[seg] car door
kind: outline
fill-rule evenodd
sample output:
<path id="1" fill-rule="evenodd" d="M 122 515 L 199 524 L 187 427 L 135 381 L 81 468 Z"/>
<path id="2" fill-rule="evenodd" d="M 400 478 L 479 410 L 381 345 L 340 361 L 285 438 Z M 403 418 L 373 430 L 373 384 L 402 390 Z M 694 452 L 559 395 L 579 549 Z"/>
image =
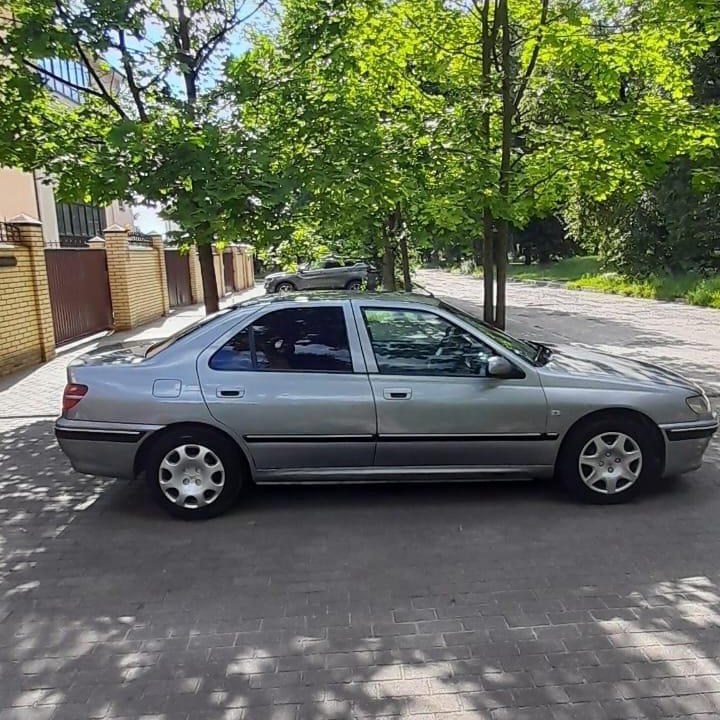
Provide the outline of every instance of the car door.
<path id="1" fill-rule="evenodd" d="M 315 269 L 303 270 L 302 275 L 303 287 L 307 289 L 338 289 L 344 287 L 344 281 L 345 269 L 339 260 L 332 258 L 325 259 L 319 268 Z"/>
<path id="2" fill-rule="evenodd" d="M 546 398 L 536 373 L 509 353 L 505 353 L 462 321 L 434 307 L 394 307 L 386 304 L 353 302 L 377 409 L 378 437 L 375 466 L 465 466 L 505 473 L 524 468 L 545 467 L 553 462 L 555 439 L 546 433 Z M 488 359 L 496 354 L 509 358 L 516 368 L 515 377 L 499 378 L 488 376 Z"/>
<path id="3" fill-rule="evenodd" d="M 293 302 L 265 309 L 218 339 L 198 357 L 198 371 L 203 395 L 212 415 L 245 439 L 260 479 L 278 479 L 292 471 L 341 467 L 366 467 L 372 465 L 376 430 L 374 401 L 349 303 L 341 301 L 335 304 Z"/>

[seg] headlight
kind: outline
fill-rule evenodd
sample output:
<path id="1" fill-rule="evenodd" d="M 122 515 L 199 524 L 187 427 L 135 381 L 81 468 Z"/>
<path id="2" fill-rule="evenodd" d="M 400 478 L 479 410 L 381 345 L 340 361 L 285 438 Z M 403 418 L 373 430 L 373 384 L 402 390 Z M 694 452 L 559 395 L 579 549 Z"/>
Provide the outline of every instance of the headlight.
<path id="1" fill-rule="evenodd" d="M 693 412 L 699 415 L 709 413 L 711 409 L 709 402 L 706 396 L 704 394 L 700 395 L 692 396 L 686 399 L 686 403 Z"/>

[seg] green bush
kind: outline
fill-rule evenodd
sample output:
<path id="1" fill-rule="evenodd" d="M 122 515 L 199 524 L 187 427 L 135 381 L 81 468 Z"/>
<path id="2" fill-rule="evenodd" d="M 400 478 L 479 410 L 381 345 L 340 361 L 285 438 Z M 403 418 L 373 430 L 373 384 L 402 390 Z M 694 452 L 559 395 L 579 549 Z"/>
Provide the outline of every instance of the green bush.
<path id="1" fill-rule="evenodd" d="M 711 307 L 720 309 L 720 278 L 716 277 L 707 279 L 701 281 L 692 289 L 687 292 L 686 297 L 687 301 L 692 304 Z"/>

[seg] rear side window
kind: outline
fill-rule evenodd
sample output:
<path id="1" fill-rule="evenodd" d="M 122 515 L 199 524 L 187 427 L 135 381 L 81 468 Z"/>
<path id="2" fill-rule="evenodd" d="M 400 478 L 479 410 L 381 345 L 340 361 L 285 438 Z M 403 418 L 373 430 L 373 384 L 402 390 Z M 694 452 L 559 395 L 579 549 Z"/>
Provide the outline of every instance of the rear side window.
<path id="1" fill-rule="evenodd" d="M 291 308 L 267 313 L 237 334 L 213 355 L 209 363 L 211 368 L 216 370 L 245 371 L 250 370 L 267 371 L 316 372 L 352 372 L 352 364 L 343 309 L 339 307 L 319 307 L 315 308 Z"/>

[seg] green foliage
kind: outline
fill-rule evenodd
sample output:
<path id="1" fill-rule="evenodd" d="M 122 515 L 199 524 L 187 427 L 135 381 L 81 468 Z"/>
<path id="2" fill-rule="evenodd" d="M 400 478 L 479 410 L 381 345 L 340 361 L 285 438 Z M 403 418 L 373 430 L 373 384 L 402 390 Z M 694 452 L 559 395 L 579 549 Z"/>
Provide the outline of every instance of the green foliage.
<path id="1" fill-rule="evenodd" d="M 556 262 L 528 265 L 513 263 L 508 266 L 508 276 L 518 279 L 545 280 L 564 282 L 578 279 L 584 275 L 597 273 L 600 266 L 597 256 L 577 256 L 563 259 Z"/>
<path id="2" fill-rule="evenodd" d="M 690 271 L 706 272 L 715 269 L 714 263 L 720 262 L 720 186 L 703 193 L 695 191 L 692 186 L 692 171 L 688 160 L 678 161 L 664 177 L 649 188 L 632 207 L 615 213 L 614 224 L 608 224 L 605 235 L 599 240 L 598 247 L 606 263 L 621 272 L 638 277 L 654 274 L 675 274 Z"/>
<path id="3" fill-rule="evenodd" d="M 579 195 L 568 205 L 565 216 L 572 233 L 584 246 L 600 252 L 605 264 L 631 277 L 642 278 L 654 275 L 717 271 L 720 266 L 720 140 L 718 121 L 720 115 L 720 93 L 716 80 L 720 73 L 720 43 L 716 40 L 696 62 L 690 76 L 692 84 L 691 102 L 698 124 L 689 132 L 694 144 L 684 150 L 682 156 L 669 164 L 666 172 L 640 193 L 622 192 L 601 203 Z"/>
<path id="4" fill-rule="evenodd" d="M 568 287 L 649 299 L 668 300 L 683 299 L 692 304 L 713 307 L 720 307 L 720 278 L 706 279 L 694 274 L 671 276 L 659 276 L 653 275 L 640 280 L 629 278 L 614 271 L 596 275 L 587 275 L 568 283 Z"/>
<path id="5" fill-rule="evenodd" d="M 720 309 L 720 278 L 704 279 L 686 293 L 685 297 L 691 304 L 711 307 Z"/>
<path id="6" fill-rule="evenodd" d="M 104 205 L 117 198 L 129 202 L 160 202 L 164 216 L 182 227 L 180 241 L 204 243 L 236 236 L 259 215 L 251 199 L 274 186 L 258 138 L 228 124 L 217 94 L 223 77 L 222 64 L 233 35 L 250 9 L 225 0 L 215 0 L 211 3 L 96 0 L 0 0 L 3 16 L 14 18 L 3 27 L 0 43 L 3 64 L 0 79 L 0 154 L 4 163 L 29 170 L 44 169 L 55 184 L 57 197 L 67 201 L 90 201 Z M 82 64 L 91 78 L 78 105 L 72 106 L 53 95 L 45 84 L 50 78 L 39 66 L 43 59 L 64 58 Z"/>
<path id="7" fill-rule="evenodd" d="M 510 4 L 516 113 L 513 117 L 512 175 L 507 198 L 498 193 L 501 109 L 499 94 L 502 72 L 493 62 L 489 84 L 484 86 L 480 73 L 481 6 L 425 0 L 393 0 L 386 2 L 294 0 L 287 2 L 279 32 L 256 46 L 251 64 L 274 90 L 235 117 L 236 124 L 255 128 L 268 141 L 274 169 L 294 189 L 272 210 L 274 231 L 257 239 L 260 244 L 292 243 L 296 224 L 313 226 L 319 241 L 342 252 L 344 247 L 360 248 L 365 256 L 378 256 L 389 216 L 398 205 L 409 244 L 419 253 L 469 254 L 481 232 L 484 208 L 522 229 L 535 216 L 543 217 L 564 208 L 575 237 L 593 221 L 585 206 L 617 205 L 617 198 L 633 198 L 656 179 L 678 154 L 708 155 L 717 140 L 717 120 L 693 105 L 692 60 L 709 47 L 719 21 L 705 3 L 676 0 L 592 5 L 552 3 L 552 22 L 544 23 L 539 0 L 516 0 Z M 241 99 L 247 96 L 248 62 L 232 65 L 228 90 Z M 588 243 L 591 252 L 608 239 L 604 224 L 598 221 L 594 238 Z M 482 130 L 485 112 L 490 114 L 489 135 Z"/>
<path id="8" fill-rule="evenodd" d="M 535 219 L 562 216 L 573 237 L 615 269 L 631 275 L 707 269 L 718 252 L 718 49 L 720 14 L 707 0 L 618 0 L 596 3 L 532 0 L 508 0 L 509 62 L 502 64 L 502 32 L 483 40 L 483 7 L 494 30 L 501 24 L 495 10 L 505 2 L 446 0 L 286 0 L 270 28 L 255 27 L 240 45 L 238 30 L 250 8 L 229 0 L 162 2 L 151 0 L 0 0 L 4 16 L 15 18 L 0 35 L 0 154 L 5 164 L 49 171 L 63 200 L 156 200 L 181 228 L 180 244 L 240 238 L 253 240 L 266 263 L 286 267 L 329 251 L 379 262 L 406 240 L 411 258 L 443 256 L 459 260 L 478 250 L 485 217 L 491 215 L 496 229 L 510 223 L 540 258 L 563 251 Z M 70 108 L 53 99 L 34 68 L 42 57 L 84 60 L 105 79 L 92 85 L 80 106 Z M 483 48 L 491 61 L 483 72 Z"/>

